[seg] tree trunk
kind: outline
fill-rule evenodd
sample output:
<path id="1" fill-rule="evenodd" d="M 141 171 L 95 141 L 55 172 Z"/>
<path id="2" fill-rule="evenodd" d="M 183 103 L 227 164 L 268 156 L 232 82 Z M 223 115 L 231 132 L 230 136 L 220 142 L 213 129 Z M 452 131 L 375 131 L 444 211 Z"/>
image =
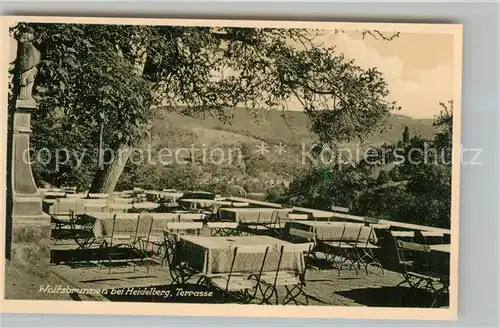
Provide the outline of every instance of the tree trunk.
<path id="1" fill-rule="evenodd" d="M 98 169 L 95 176 L 90 189 L 90 192 L 95 193 L 109 193 L 113 192 L 117 184 L 127 162 L 132 152 L 132 148 L 124 143 L 118 149 L 116 153 L 116 157 L 114 161 L 110 164 L 104 165 L 103 169 Z"/>
<path id="2" fill-rule="evenodd" d="M 94 177 L 90 190 L 91 192 L 100 193 L 110 193 L 114 191 L 121 175 L 132 152 L 132 148 L 126 144 L 122 144 L 117 148 L 114 161 L 103 168 L 99 168 Z M 138 33 L 135 37 L 133 37 L 130 43 L 130 49 L 132 56 L 134 59 L 134 73 L 141 76 L 143 73 L 147 57 L 147 48 L 142 42 L 143 36 Z M 118 55 L 123 56 L 120 50 Z M 110 162 L 108 159 L 106 163 Z"/>

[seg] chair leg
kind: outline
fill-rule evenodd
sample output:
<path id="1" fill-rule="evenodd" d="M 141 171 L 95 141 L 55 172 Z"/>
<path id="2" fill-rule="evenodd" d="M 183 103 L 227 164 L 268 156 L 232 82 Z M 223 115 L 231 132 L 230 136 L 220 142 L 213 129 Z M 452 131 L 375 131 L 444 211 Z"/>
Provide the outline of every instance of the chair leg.
<path id="1" fill-rule="evenodd" d="M 111 254 L 112 250 L 111 247 L 108 251 L 108 274 L 111 274 L 112 259 L 112 255 Z"/>
<path id="2" fill-rule="evenodd" d="M 129 247 L 128 258 L 129 256 L 128 261 L 129 259 L 132 263 L 133 269 L 134 274 L 136 271 L 136 264 L 134 258 L 133 258 L 135 247 L 134 248 L 131 244 L 130 246 L 129 244 L 128 249 Z"/>
<path id="3" fill-rule="evenodd" d="M 263 290 L 261 288 L 261 293 L 263 298 L 261 302 L 261 304 L 273 304 L 269 301 L 273 298 L 274 295 L 276 298 L 275 302 L 276 306 L 279 302 L 278 293 L 276 286 L 266 285 L 267 288 Z M 270 295 L 269 293 L 268 295 L 268 291 L 271 291 Z"/>
<path id="4" fill-rule="evenodd" d="M 287 286 L 285 286 L 287 293 L 284 298 L 283 301 L 283 305 L 285 305 L 293 301 L 295 305 L 299 305 L 299 303 L 297 299 L 302 294 L 305 298 L 305 305 L 308 305 L 308 297 L 306 293 L 304 292 L 303 287 L 306 286 L 302 283 L 300 283 L 290 288 Z"/>
<path id="5" fill-rule="evenodd" d="M 368 266 L 370 265 L 379 267 L 381 270 L 382 275 L 384 275 L 384 268 L 375 256 L 372 250 L 368 248 L 364 248 L 366 249 L 363 249 L 363 254 L 360 259 L 360 261 L 365 267 L 366 274 L 368 274 Z M 364 260 L 367 259 L 369 260 Z"/>

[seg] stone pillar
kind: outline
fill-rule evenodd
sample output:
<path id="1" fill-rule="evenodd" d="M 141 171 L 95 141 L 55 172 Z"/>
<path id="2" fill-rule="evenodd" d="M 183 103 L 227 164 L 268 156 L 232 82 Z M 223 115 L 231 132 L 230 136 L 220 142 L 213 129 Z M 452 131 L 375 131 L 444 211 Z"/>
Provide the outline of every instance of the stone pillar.
<path id="1" fill-rule="evenodd" d="M 23 221 L 43 220 L 47 218 L 46 214 L 42 212 L 42 198 L 40 193 L 36 186 L 33 176 L 31 166 L 31 161 L 29 153 L 30 144 L 29 140 L 31 132 L 30 126 L 31 112 L 34 108 L 25 106 L 21 100 L 16 103 L 16 109 L 13 119 L 12 154 L 11 172 L 12 194 L 12 214 L 14 222 Z"/>
<path id="2" fill-rule="evenodd" d="M 13 263 L 16 267 L 25 267 L 38 266 L 39 270 L 44 271 L 48 268 L 50 256 L 49 249 L 51 241 L 50 234 L 50 216 L 42 211 L 42 196 L 35 183 L 31 167 L 30 155 L 31 113 L 38 108 L 36 101 L 31 96 L 40 56 L 39 52 L 32 43 L 33 35 L 28 31 L 19 39 L 14 79 L 14 98 L 10 100 L 15 102 L 12 107 L 10 144 L 9 183 L 8 193 L 9 197 L 8 208 L 6 245 L 6 258 L 11 261 L 6 267 L 7 271 Z M 6 293 L 12 285 L 19 282 L 6 281 Z"/>
<path id="3" fill-rule="evenodd" d="M 37 72 L 37 66 L 40 61 L 40 53 L 32 43 L 34 38 L 33 30 L 28 29 L 20 37 L 18 41 L 14 86 L 16 98 L 15 109 L 13 116 L 12 157 L 11 167 L 12 213 L 14 223 L 19 220 L 23 221 L 44 220 L 47 216 L 42 211 L 42 198 L 40 193 L 36 186 L 32 173 L 30 155 L 30 144 L 29 139 L 31 132 L 31 112 L 38 109 L 36 101 L 32 96 L 32 93 Z"/>

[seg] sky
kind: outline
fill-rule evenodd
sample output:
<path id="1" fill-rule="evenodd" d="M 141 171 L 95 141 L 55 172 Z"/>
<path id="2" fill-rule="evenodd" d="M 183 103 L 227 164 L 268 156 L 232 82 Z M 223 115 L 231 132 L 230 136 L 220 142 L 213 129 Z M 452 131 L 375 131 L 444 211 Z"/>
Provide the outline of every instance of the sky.
<path id="1" fill-rule="evenodd" d="M 327 39 L 327 45 L 334 46 L 347 57 L 354 59 L 356 64 L 364 68 L 377 67 L 383 74 L 389 86 L 391 100 L 395 100 L 402 108 L 398 113 L 416 118 L 431 118 L 440 113 L 439 102 L 447 102 L 453 99 L 453 61 L 454 55 L 453 36 L 448 34 L 431 34 L 401 33 L 399 37 L 390 41 L 378 40 L 368 35 L 363 39 L 360 32 L 332 34 Z"/>
<path id="2" fill-rule="evenodd" d="M 389 86 L 391 100 L 395 100 L 403 108 L 397 113 L 415 118 L 432 118 L 440 113 L 439 102 L 447 102 L 453 98 L 453 36 L 446 34 L 431 34 L 401 33 L 399 37 L 390 41 L 377 40 L 371 36 L 367 36 L 363 39 L 360 32 L 349 32 L 347 33 L 327 33 L 323 37 L 325 46 L 336 46 L 338 51 L 343 53 L 346 57 L 354 59 L 356 64 L 365 68 L 377 67 L 383 74 Z M 11 59 L 15 59 L 16 51 L 16 42 L 11 38 Z M 302 110 L 297 104 L 289 104 L 289 110 Z"/>

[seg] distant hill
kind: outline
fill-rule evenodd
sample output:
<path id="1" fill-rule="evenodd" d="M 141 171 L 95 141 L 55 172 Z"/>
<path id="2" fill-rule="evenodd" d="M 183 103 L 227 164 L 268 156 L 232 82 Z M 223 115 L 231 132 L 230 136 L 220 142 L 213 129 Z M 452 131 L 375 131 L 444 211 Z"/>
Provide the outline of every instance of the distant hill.
<path id="1" fill-rule="evenodd" d="M 282 141 L 288 143 L 298 143 L 311 141 L 312 137 L 307 127 L 308 123 L 307 115 L 303 112 L 291 111 L 284 113 L 276 110 L 272 110 L 262 115 L 260 121 L 256 122 L 255 118 L 243 108 L 237 108 L 228 110 L 233 117 L 231 121 L 225 124 L 213 117 L 199 118 L 185 116 L 175 113 L 160 113 L 160 119 L 154 123 L 159 127 L 176 127 L 191 131 L 199 129 L 224 131 L 231 132 L 235 134 L 265 141 Z M 388 121 L 386 130 L 382 134 L 377 131 L 367 140 L 377 145 L 385 143 L 394 143 L 400 140 L 402 134 L 405 126 L 408 126 L 410 135 L 420 135 L 425 138 L 431 138 L 435 135 L 436 131 L 432 124 L 434 119 L 414 119 L 410 117 L 396 114 L 391 116 Z"/>
<path id="2" fill-rule="evenodd" d="M 153 122 L 150 139 L 144 139 L 145 144 L 151 143 L 152 151 L 167 148 L 173 151 L 184 147 L 183 158 L 192 164 L 188 167 L 168 164 L 166 168 L 159 164 L 153 164 L 152 171 L 143 174 L 151 177 L 173 175 L 180 177 L 178 181 L 193 179 L 202 183 L 217 183 L 235 184 L 243 187 L 248 192 L 264 192 L 269 185 L 286 184 L 310 162 L 304 163 L 302 144 L 309 145 L 314 138 L 307 129 L 308 118 L 304 112 L 287 112 L 285 118 L 280 111 L 268 111 L 257 120 L 243 108 L 228 110 L 233 117 L 226 125 L 213 117 L 200 118 L 184 116 L 176 113 L 161 111 Z M 436 133 L 432 119 L 416 119 L 395 114 L 387 121 L 387 129 L 381 133 L 377 131 L 367 141 L 375 146 L 385 143 L 394 143 L 401 139 L 405 125 L 409 128 L 410 135 L 420 135 L 425 138 L 432 138 Z M 209 152 L 215 148 L 222 149 L 226 157 L 231 149 L 241 150 L 242 157 L 236 157 L 239 164 L 216 164 L 203 162 L 203 153 L 199 150 L 204 148 Z M 263 155 L 258 153 L 258 148 L 262 143 L 266 143 L 268 152 Z M 278 154 L 276 147 L 281 143 L 286 146 L 286 152 Z M 197 149 L 195 157 L 191 155 L 192 144 Z M 129 174 L 139 174 L 138 168 L 133 168 Z M 343 145 L 352 150 L 355 144 Z M 174 189 L 177 185 L 168 185 Z"/>

